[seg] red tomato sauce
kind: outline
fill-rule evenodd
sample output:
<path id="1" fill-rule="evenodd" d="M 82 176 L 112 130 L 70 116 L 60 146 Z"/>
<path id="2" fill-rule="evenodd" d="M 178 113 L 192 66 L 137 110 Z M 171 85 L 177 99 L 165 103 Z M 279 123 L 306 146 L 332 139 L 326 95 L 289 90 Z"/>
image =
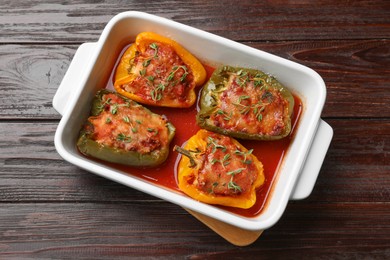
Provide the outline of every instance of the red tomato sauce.
<path id="1" fill-rule="evenodd" d="M 153 168 L 138 168 L 127 166 L 106 162 L 101 162 L 128 174 L 137 177 L 154 184 L 177 191 L 181 192 L 178 187 L 176 177 L 176 162 L 180 155 L 172 150 L 175 144 L 181 146 L 200 129 L 196 123 L 197 105 L 190 108 L 170 108 L 147 106 L 152 112 L 167 116 L 168 120 L 176 127 L 176 133 L 171 145 L 171 151 L 166 161 L 160 166 Z M 244 209 L 220 206 L 215 206 L 246 217 L 253 217 L 261 213 L 266 206 L 267 198 L 271 195 L 273 183 L 276 179 L 279 168 L 294 136 L 302 110 L 302 102 L 299 97 L 293 94 L 295 102 L 292 118 L 292 130 L 290 135 L 280 140 L 270 141 L 237 140 L 248 149 L 254 149 L 253 154 L 263 163 L 265 179 L 264 183 L 257 191 L 257 199 L 255 205 L 248 209 Z M 115 67 L 106 87 L 106 88 L 113 91 L 112 79 L 115 69 Z M 204 65 L 207 72 L 207 79 L 210 78 L 214 68 Z M 196 91 L 198 96 L 201 89 L 199 87 Z"/>

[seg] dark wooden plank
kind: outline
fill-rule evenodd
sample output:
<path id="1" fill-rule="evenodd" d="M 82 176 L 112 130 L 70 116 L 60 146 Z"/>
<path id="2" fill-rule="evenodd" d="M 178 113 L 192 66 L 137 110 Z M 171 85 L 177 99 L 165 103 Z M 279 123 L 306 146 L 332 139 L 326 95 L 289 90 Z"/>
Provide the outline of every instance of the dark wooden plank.
<path id="1" fill-rule="evenodd" d="M 57 123 L 34 123 L 17 122 L 13 123 L 0 123 L 0 202 L 69 201 L 106 201 L 125 202 L 130 200 L 145 201 L 159 200 L 158 199 L 86 172 L 62 160 L 55 150 L 53 140 Z M 334 129 L 334 137 L 321 171 L 313 193 L 308 201 L 315 203 L 326 202 L 390 202 L 390 161 L 388 160 L 390 152 L 390 120 L 353 120 L 334 119 L 327 120 Z"/>
<path id="2" fill-rule="evenodd" d="M 324 79 L 328 91 L 327 102 L 324 109 L 323 116 L 328 117 L 390 117 L 390 95 L 388 79 L 390 72 L 390 40 L 371 40 L 367 41 L 311 41 L 255 43 L 246 43 L 251 46 L 300 63 L 316 70 Z M 0 62 L 0 119 L 59 119 L 60 117 L 52 107 L 52 99 L 68 67 L 78 45 L 0 45 L 0 54 L 2 58 Z M 359 103 L 359 110 L 355 105 Z"/>
<path id="3" fill-rule="evenodd" d="M 333 1 L 258 1 L 119 1 L 52 1 L 48 3 L 38 0 L 20 2 L 5 0 L 0 3 L 0 259 L 63 259 L 172 258 L 243 259 L 390 259 L 390 224 L 388 220 L 390 213 L 390 105 L 389 69 L 390 65 L 390 2 L 385 0 Z M 264 233 L 253 245 L 243 248 L 232 246 L 178 206 L 89 173 L 66 162 L 55 151 L 53 137 L 60 117 L 52 107 L 52 99 L 78 46 L 83 42 L 97 41 L 106 23 L 116 14 L 126 10 L 144 11 L 208 31 L 303 64 L 314 69 L 324 78 L 328 93 L 323 115 L 334 129 L 335 134 L 313 192 L 307 200 L 291 201 L 279 222 Z"/>
<path id="4" fill-rule="evenodd" d="M 329 117 L 390 117 L 390 86 L 389 82 L 390 72 L 390 40 L 373 40 L 371 41 L 328 41 L 284 42 L 276 42 L 272 44 L 250 44 L 255 48 L 269 52 L 304 65 L 317 71 L 323 78 L 327 87 L 327 99 L 322 116 Z"/>
<path id="5" fill-rule="evenodd" d="M 0 54 L 1 58 L 0 65 L 0 118 L 6 119 L 23 118 L 59 118 L 59 116 L 52 106 L 52 100 L 62 79 L 66 72 L 76 50 L 77 46 L 46 45 L 42 46 L 38 45 L 0 45 Z"/>
<path id="6" fill-rule="evenodd" d="M 56 151 L 54 145 L 54 136 L 58 123 L 36 123 L 19 122 L 15 123 L 0 123 L 0 202 L 31 201 L 91 201 L 126 201 L 130 199 L 142 200 L 147 201 L 157 199 L 145 194 L 97 176 L 70 164 L 62 159 Z"/>
<path id="7" fill-rule="evenodd" d="M 334 129 L 334 137 L 326 157 L 312 196 L 310 198 L 314 203 L 317 201 L 336 201 L 340 202 L 347 201 L 363 201 L 375 203 L 380 201 L 385 202 L 390 202 L 390 162 L 389 158 L 390 154 L 390 120 L 355 120 L 335 119 L 333 120 L 327 120 Z"/>
<path id="8" fill-rule="evenodd" d="M 204 0 L 190 1 L 162 1 L 147 3 L 140 1 L 132 1 L 128 3 L 121 1 L 103 1 L 88 3 L 77 1 L 51 1 L 50 4 L 37 0 L 22 4 L 16 1 L 5 0 L 0 2 L 0 42 L 73 42 L 96 41 L 107 23 L 115 14 L 129 10 L 146 12 L 167 18 L 235 40 L 242 41 L 249 41 L 321 39 L 363 39 L 388 38 L 390 30 L 389 26 L 390 6 L 386 0 L 364 1 L 318 1 L 314 4 L 309 1 L 300 2 L 288 1 L 254 1 L 248 0 L 238 1 L 208 1 Z"/>
<path id="9" fill-rule="evenodd" d="M 281 220 L 273 227 L 268 230 L 253 244 L 244 248 L 232 246 L 177 206 L 165 202 L 150 204 L 129 202 L 120 204 L 81 203 L 75 204 L 63 203 L 3 204 L 0 210 L 0 258 L 10 259 L 30 258 L 49 259 L 53 258 L 70 259 L 95 259 L 164 257 L 186 258 L 229 259 L 242 257 L 253 259 L 263 256 L 267 259 L 287 259 L 298 254 L 300 259 L 329 259 L 361 259 L 365 258 L 388 259 L 390 255 L 388 250 L 390 229 L 388 218 L 390 211 L 390 203 L 365 204 L 361 203 L 338 203 L 311 205 L 303 203 L 295 203 L 289 206 Z"/>

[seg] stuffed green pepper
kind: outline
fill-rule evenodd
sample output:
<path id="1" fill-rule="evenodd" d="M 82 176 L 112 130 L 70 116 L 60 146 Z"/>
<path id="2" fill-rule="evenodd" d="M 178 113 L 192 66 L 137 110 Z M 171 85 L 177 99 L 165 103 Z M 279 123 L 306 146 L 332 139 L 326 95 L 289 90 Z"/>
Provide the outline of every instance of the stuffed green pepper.
<path id="1" fill-rule="evenodd" d="M 197 122 L 200 127 L 208 130 L 231 136 L 236 138 L 258 140 L 276 140 L 286 137 L 291 132 L 291 117 L 294 105 L 294 98 L 287 88 L 286 88 L 273 77 L 263 72 L 258 70 L 227 66 L 223 66 L 216 69 L 211 77 L 202 90 L 199 103 L 199 111 L 197 115 Z"/>
<path id="2" fill-rule="evenodd" d="M 115 163 L 139 167 L 149 167 L 156 166 L 164 162 L 168 156 L 170 143 L 175 134 L 175 127 L 163 116 L 153 113 L 149 110 L 141 105 L 116 93 L 105 90 L 101 90 L 96 95 L 92 104 L 91 114 L 82 128 L 77 144 L 79 151 L 83 154 L 103 160 Z"/>

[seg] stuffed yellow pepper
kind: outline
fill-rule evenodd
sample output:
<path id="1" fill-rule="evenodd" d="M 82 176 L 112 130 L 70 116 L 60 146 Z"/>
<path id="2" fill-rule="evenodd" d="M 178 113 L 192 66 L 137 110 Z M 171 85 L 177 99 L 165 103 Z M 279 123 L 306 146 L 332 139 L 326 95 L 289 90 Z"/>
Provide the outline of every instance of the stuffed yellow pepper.
<path id="1" fill-rule="evenodd" d="M 157 106 L 172 107 L 190 107 L 195 103 L 196 99 L 195 88 L 202 85 L 206 78 L 206 72 L 202 64 L 194 56 L 175 41 L 152 32 L 142 32 L 136 38 L 135 43 L 130 46 L 124 53 L 116 70 L 114 82 L 114 87 L 117 92 L 140 103 Z"/>
<path id="2" fill-rule="evenodd" d="M 189 196 L 199 201 L 211 204 L 215 204 L 246 209 L 252 207 L 256 201 L 256 189 L 260 187 L 265 181 L 262 163 L 252 154 L 252 150 L 248 150 L 233 138 L 201 129 L 197 134 L 190 138 L 184 147 L 175 146 L 174 150 L 182 154 L 178 167 L 178 185 L 180 189 Z"/>

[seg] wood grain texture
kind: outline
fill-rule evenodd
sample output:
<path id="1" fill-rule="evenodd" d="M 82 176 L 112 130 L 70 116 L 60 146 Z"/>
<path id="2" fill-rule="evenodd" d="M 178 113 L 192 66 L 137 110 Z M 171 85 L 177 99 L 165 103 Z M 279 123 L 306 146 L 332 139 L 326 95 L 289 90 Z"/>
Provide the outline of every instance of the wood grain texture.
<path id="1" fill-rule="evenodd" d="M 390 105 L 390 20 L 390 2 L 385 0 L 333 1 L 286 1 L 282 0 L 262 1 L 208 1 L 204 0 L 184 1 L 163 0 L 159 1 L 104 1 L 54 0 L 49 2 L 40 0 L 22 1 L 2 0 L 0 7 L 0 259 L 143 259 L 147 258 L 192 259 L 390 259 Z M 310 67 L 322 75 L 327 87 L 327 99 L 322 116 L 334 128 L 334 137 L 310 198 L 300 201 L 290 201 L 282 217 L 275 226 L 264 232 L 256 242 L 244 248 L 233 246 L 178 206 L 89 173 L 64 161 L 55 151 L 53 139 L 60 117 L 52 107 L 52 99 L 80 43 L 97 41 L 105 25 L 116 14 L 127 10 L 143 11 L 180 22 L 277 55 Z"/>
<path id="2" fill-rule="evenodd" d="M 390 88 L 388 80 L 390 73 L 390 40 L 370 40 L 368 41 L 295 41 L 289 42 L 245 43 L 250 46 L 285 58 L 312 68 L 322 76 L 327 86 L 327 100 L 323 113 L 323 117 L 390 117 Z M 0 45 L 0 98 L 0 119 L 59 119 L 60 115 L 52 108 L 52 99 L 66 71 L 75 52 L 79 45 L 7 45 Z M 359 109 L 354 105 L 359 103 Z M 19 102 L 15 102 L 20 97 Z"/>
<path id="3" fill-rule="evenodd" d="M 42 45 L 0 45 L 0 118 L 5 119 L 9 119 L 20 118 L 24 119 L 35 118 L 59 118 L 59 116 L 52 106 L 52 100 L 62 79 L 65 74 L 78 46 Z"/>
<path id="4" fill-rule="evenodd" d="M 270 231 L 265 231 L 257 241 L 245 248 L 239 248 L 229 244 L 179 207 L 166 202 L 150 204 L 128 202 L 119 204 L 93 203 L 54 203 L 4 204 L 0 209 L 0 258 L 12 259 L 12 257 L 46 259 L 53 258 L 68 259 L 74 257 L 81 259 L 143 258 L 148 257 L 227 259 L 242 257 L 252 259 L 262 256 L 267 259 L 286 258 L 296 255 L 301 259 L 359 259 L 366 258 L 385 259 L 389 257 L 388 246 L 390 242 L 389 234 L 390 228 L 387 217 L 390 213 L 390 204 L 369 205 L 362 203 L 338 203 L 310 205 L 303 202 L 294 203 L 288 207 L 282 219 Z"/>
<path id="5" fill-rule="evenodd" d="M 327 99 L 322 116 L 327 117 L 390 117 L 390 85 L 389 81 L 390 75 L 390 40 L 350 41 L 333 41 L 321 41 L 281 42 L 270 44 L 260 44 L 254 43 L 252 47 L 269 52 L 304 65 L 315 70 L 324 79 L 327 89 Z"/>
<path id="6" fill-rule="evenodd" d="M 21 5 L 16 1 L 7 0 L 0 3 L 0 42 L 6 43 L 23 42 L 75 42 L 96 41 L 108 21 L 116 14 L 125 11 L 143 11 L 163 17 L 238 41 L 298 40 L 307 39 L 315 40 L 324 39 L 358 39 L 389 38 L 390 28 L 388 22 L 390 6 L 386 0 L 364 1 L 316 1 L 316 5 L 309 1 L 279 1 L 208 1 L 204 0 L 190 1 L 151 1 L 147 3 L 143 1 L 90 1 L 86 3 L 82 1 L 52 1 L 46 3 L 36 0 Z"/>
<path id="7" fill-rule="evenodd" d="M 40 123 L 16 122 L 14 123 L 0 123 L 0 202 L 59 202 L 88 202 L 93 201 L 112 202 L 116 203 L 130 201 L 158 201 L 158 199 L 84 171 L 63 161 L 55 150 L 53 141 L 57 123 Z M 390 202 L 390 179 L 388 175 L 390 171 L 390 120 L 334 119 L 326 121 L 334 128 L 334 137 L 312 195 L 308 200 L 313 203 L 326 202 Z"/>

